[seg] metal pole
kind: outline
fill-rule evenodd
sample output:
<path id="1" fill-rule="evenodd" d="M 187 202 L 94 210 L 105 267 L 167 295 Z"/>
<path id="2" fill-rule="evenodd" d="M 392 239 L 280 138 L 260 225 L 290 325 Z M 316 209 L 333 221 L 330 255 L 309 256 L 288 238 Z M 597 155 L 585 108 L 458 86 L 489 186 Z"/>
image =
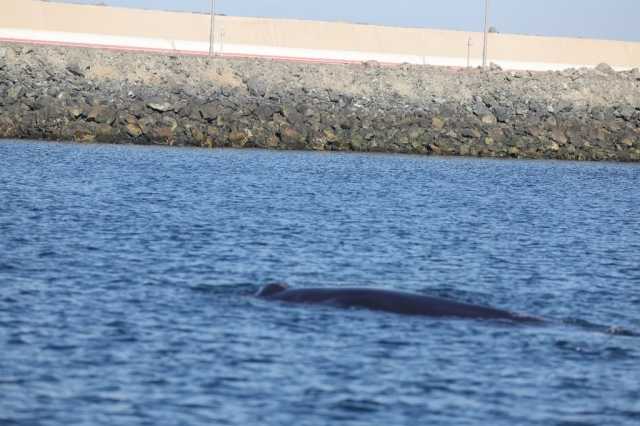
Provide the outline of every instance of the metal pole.
<path id="1" fill-rule="evenodd" d="M 215 56 L 215 0 L 211 0 L 210 19 L 210 41 L 209 56 Z"/>
<path id="2" fill-rule="evenodd" d="M 467 55 L 467 68 L 471 67 L 470 66 L 470 55 L 472 42 L 472 38 L 470 37 L 468 38 Z"/>
<path id="3" fill-rule="evenodd" d="M 484 31 L 483 54 L 483 68 L 486 68 L 487 64 L 488 46 L 488 40 L 489 20 L 490 0 L 485 0 L 485 10 L 484 27 Z"/>

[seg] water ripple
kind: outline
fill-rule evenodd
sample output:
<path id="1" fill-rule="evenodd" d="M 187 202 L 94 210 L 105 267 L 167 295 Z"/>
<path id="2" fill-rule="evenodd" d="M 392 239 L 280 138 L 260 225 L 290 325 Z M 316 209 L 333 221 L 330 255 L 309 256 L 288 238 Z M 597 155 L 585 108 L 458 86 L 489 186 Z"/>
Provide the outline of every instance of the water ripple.
<path id="1" fill-rule="evenodd" d="M 640 169 L 637 165 L 481 160 L 405 156 L 187 149 L 0 141 L 0 356 L 0 425 L 229 424 L 299 425 L 442 424 L 543 425 L 550 424 L 637 424 L 640 350 L 637 343 L 640 236 Z M 415 318 L 358 310 L 274 304 L 252 297 L 261 284 L 283 280 L 294 286 L 364 286 L 395 289 L 483 304 L 548 318 L 546 325 L 514 327 L 495 322 Z"/>

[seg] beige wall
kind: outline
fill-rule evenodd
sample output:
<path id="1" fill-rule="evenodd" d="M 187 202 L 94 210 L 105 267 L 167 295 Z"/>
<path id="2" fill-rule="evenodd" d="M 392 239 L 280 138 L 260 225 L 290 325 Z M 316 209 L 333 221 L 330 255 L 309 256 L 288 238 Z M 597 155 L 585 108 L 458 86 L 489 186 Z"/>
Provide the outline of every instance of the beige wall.
<path id="1" fill-rule="evenodd" d="M 427 63 L 436 63 L 433 58 L 457 58 L 451 63 L 460 64 L 466 63 L 468 39 L 472 38 L 471 55 L 477 65 L 482 53 L 482 33 L 374 26 L 310 21 L 231 17 L 218 16 L 216 20 L 218 43 L 223 39 L 226 51 L 231 54 L 235 45 L 266 46 L 275 48 L 326 51 L 329 56 L 336 51 L 363 52 L 421 57 Z M 108 7 L 49 3 L 36 0 L 0 0 L 0 28 L 53 32 L 92 34 L 107 36 L 132 37 L 207 43 L 209 36 L 209 17 L 205 15 L 186 13 L 151 11 Z M 489 41 L 489 59 L 508 68 L 527 68 L 525 64 L 549 64 L 549 69 L 567 66 L 594 66 L 603 61 L 619 68 L 630 68 L 640 66 L 640 43 L 564 38 L 555 38 L 499 34 L 491 34 Z"/>
<path id="2" fill-rule="evenodd" d="M 157 37 L 164 38 L 168 35 L 177 39 L 195 40 L 208 39 L 209 19 L 204 15 L 152 11 L 98 6 L 65 4 L 44 2 L 39 0 L 0 0 L 2 11 L 0 15 L 0 27 L 69 32 L 92 33 L 108 35 L 114 35 L 144 37 Z"/>

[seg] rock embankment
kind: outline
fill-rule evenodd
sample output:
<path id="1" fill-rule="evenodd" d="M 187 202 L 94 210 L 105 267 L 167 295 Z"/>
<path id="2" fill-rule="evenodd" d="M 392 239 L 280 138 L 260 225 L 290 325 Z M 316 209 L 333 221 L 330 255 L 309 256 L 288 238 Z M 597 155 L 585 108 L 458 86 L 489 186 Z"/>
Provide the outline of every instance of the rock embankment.
<path id="1" fill-rule="evenodd" d="M 71 48 L 0 45 L 0 137 L 76 141 L 214 147 L 233 147 L 390 152 L 497 157 L 632 161 L 640 161 L 640 70 L 618 73 L 603 65 L 594 70 L 577 69 L 543 73 L 519 72 L 415 66 L 383 67 L 371 62 L 360 65 L 301 64 L 252 59 L 242 60 L 124 53 Z"/>

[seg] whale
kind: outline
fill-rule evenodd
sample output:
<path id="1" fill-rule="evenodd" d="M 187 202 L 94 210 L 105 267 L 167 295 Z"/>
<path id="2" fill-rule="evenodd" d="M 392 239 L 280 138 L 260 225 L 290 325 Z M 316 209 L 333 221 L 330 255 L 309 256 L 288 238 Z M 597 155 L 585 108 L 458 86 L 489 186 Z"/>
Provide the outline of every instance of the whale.
<path id="1" fill-rule="evenodd" d="M 491 307 L 460 302 L 448 299 L 392 290 L 365 288 L 291 288 L 285 283 L 269 283 L 260 288 L 255 296 L 261 299 L 294 304 L 319 304 L 351 309 L 365 309 L 404 315 L 432 317 L 447 317 L 463 319 L 502 320 L 520 323 L 542 323 L 543 319 Z"/>

